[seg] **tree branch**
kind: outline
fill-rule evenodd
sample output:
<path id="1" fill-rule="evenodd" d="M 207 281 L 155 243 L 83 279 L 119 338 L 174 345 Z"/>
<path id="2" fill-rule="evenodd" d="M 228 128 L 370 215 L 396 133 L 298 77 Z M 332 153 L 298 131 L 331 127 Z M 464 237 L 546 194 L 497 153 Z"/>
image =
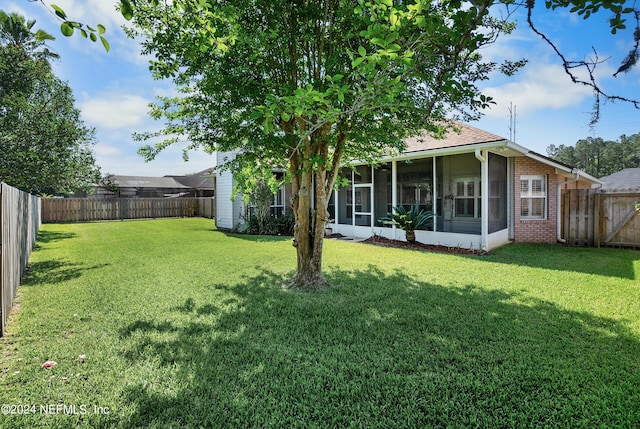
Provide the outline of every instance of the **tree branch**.
<path id="1" fill-rule="evenodd" d="M 548 44 L 562 61 L 562 65 L 566 73 L 574 83 L 586 86 L 593 90 L 595 99 L 590 125 L 593 126 L 599 121 L 600 113 L 601 98 L 610 101 L 620 101 L 632 104 L 636 109 L 640 109 L 640 100 L 633 99 L 617 95 L 612 95 L 605 92 L 596 81 L 595 74 L 595 70 L 598 65 L 603 63 L 607 60 L 599 60 L 596 50 L 592 48 L 594 52 L 595 58 L 589 61 L 584 60 L 578 61 L 569 61 L 547 35 L 536 28 L 532 16 L 534 1 L 527 1 L 527 22 L 530 28 Z M 573 69 L 585 69 L 588 74 L 587 80 L 578 77 Z M 635 50 L 637 56 L 639 38 L 635 36 L 636 41 Z M 635 11 L 636 21 L 638 24 L 639 18 L 639 12 Z M 615 77 L 621 70 L 619 69 L 613 76 Z M 639 33 L 637 24 L 635 34 Z"/>

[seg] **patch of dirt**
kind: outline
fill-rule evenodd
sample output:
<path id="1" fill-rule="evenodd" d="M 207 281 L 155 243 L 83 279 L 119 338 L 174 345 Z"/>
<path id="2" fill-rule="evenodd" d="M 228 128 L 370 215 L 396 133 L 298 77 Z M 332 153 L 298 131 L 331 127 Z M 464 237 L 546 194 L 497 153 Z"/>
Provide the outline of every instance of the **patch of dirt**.
<path id="1" fill-rule="evenodd" d="M 325 238 L 336 239 L 345 237 L 345 236 L 339 233 L 334 233 L 330 235 L 325 235 Z"/>
<path id="2" fill-rule="evenodd" d="M 457 247 L 453 247 L 438 245 L 430 245 L 417 242 L 411 243 L 405 241 L 393 240 L 378 236 L 373 236 L 363 241 L 366 243 L 387 247 L 401 248 L 415 250 L 431 251 L 436 252 L 453 254 L 476 255 L 482 254 L 478 250 L 474 250 Z"/>

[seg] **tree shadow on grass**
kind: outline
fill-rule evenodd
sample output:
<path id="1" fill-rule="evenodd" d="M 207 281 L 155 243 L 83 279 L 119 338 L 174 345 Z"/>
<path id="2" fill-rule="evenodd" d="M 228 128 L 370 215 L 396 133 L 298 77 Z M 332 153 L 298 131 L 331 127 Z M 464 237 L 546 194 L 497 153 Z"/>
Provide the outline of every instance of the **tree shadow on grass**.
<path id="1" fill-rule="evenodd" d="M 240 233 L 228 231 L 224 231 L 218 230 L 219 233 L 223 234 L 228 238 L 248 241 L 255 242 L 272 242 L 291 241 L 293 238 L 293 236 L 285 235 L 281 235 L 277 236 L 273 235 L 256 235 Z"/>
<path id="2" fill-rule="evenodd" d="M 68 281 L 79 277 L 87 270 L 99 269 L 110 265 L 106 263 L 89 266 L 63 260 L 56 259 L 31 263 L 27 274 L 25 278 L 24 284 L 33 286 L 47 284 L 56 284 Z"/>
<path id="3" fill-rule="evenodd" d="M 37 237 L 37 244 L 48 244 L 54 242 L 63 240 L 77 237 L 77 234 L 70 232 L 61 232 L 57 231 L 39 230 Z"/>
<path id="4" fill-rule="evenodd" d="M 328 276 L 335 288 L 313 293 L 282 291 L 283 276 L 266 271 L 235 286 L 216 285 L 211 300 L 189 298 L 156 320 L 143 318 L 121 329 L 122 352 L 133 366 L 157 365 L 153 380 L 124 380 L 124 406 L 128 413 L 103 417 L 104 427 L 509 427 L 637 427 L 640 423 L 640 344 L 637 337 L 621 322 L 570 310 L 520 294 L 484 290 L 473 284 L 458 288 L 416 281 L 400 272 L 388 275 L 372 267 L 363 271 L 332 271 Z"/>

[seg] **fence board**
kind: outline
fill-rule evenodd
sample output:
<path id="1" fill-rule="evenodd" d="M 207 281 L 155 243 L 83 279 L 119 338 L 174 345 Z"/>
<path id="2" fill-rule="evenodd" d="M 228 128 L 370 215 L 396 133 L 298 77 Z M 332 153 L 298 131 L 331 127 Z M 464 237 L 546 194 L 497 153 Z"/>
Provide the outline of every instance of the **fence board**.
<path id="1" fill-rule="evenodd" d="M 81 198 L 47 198 L 42 200 L 42 223 L 77 222 L 134 219 L 175 217 L 190 217 L 197 216 L 211 218 L 215 217 L 215 198 L 145 198 L 133 199 L 129 198 L 109 199 Z"/>
<path id="2" fill-rule="evenodd" d="M 41 224 L 40 207 L 40 199 L 36 197 L 9 186 L 4 183 L 0 183 L 0 286 L 1 292 L 0 301 L 0 335 L 4 334 L 5 328 L 15 295 L 22 276 L 27 266 L 30 253 L 33 248 Z"/>
<path id="3" fill-rule="evenodd" d="M 562 190 L 562 219 L 561 224 L 562 230 L 562 234 L 568 244 L 575 246 L 590 246 L 594 244 L 596 234 L 595 229 L 598 223 L 595 215 L 596 189 L 573 189 L 573 190 Z"/>

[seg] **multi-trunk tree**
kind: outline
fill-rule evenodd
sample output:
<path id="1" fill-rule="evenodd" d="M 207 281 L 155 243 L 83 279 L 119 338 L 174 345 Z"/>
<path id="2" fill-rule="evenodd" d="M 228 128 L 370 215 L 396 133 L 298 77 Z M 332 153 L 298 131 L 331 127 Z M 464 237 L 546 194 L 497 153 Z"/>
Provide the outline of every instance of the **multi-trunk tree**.
<path id="1" fill-rule="evenodd" d="M 191 141 L 193 145 L 219 151 L 239 151 L 230 167 L 286 168 L 292 187 L 292 206 L 295 217 L 294 245 L 297 251 L 297 273 L 290 283 L 294 287 L 314 288 L 325 285 L 322 269 L 322 252 L 328 202 L 344 162 L 354 158 L 370 159 L 384 152 L 402 149 L 403 138 L 426 130 L 435 134 L 444 133 L 451 118 L 472 119 L 491 101 L 480 93 L 476 84 L 498 68 L 511 73 L 519 64 L 497 64 L 484 61 L 478 51 L 513 26 L 489 15 L 490 0 L 463 5 L 461 1 L 432 2 L 417 0 L 411 2 L 332 0 L 274 2 L 273 0 L 200 2 L 197 8 L 158 5 L 138 1 L 133 22 L 146 39 L 145 49 L 156 56 L 151 68 L 157 78 L 172 77 L 182 95 L 161 100 L 151 114 L 168 122 L 161 134 Z M 170 138 L 154 147 L 146 146 L 142 152 L 149 159 L 174 140 Z"/>

